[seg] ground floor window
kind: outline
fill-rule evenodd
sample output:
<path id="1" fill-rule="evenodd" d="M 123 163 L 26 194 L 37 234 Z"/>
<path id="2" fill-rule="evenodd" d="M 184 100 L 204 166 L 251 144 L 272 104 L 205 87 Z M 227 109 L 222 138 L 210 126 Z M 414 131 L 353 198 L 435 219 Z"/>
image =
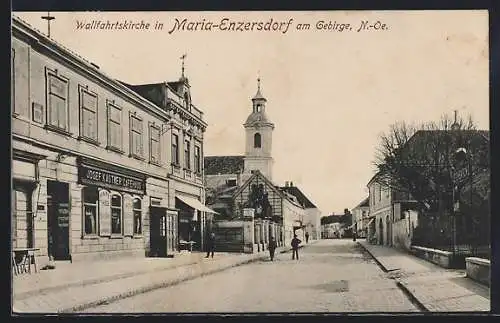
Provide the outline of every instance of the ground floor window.
<path id="1" fill-rule="evenodd" d="M 134 229 L 133 234 L 136 235 L 141 235 L 142 233 L 142 203 L 141 199 L 137 198 L 134 198 L 133 205 L 133 217 Z"/>
<path id="2" fill-rule="evenodd" d="M 122 234 L 122 196 L 119 194 L 113 194 L 111 197 L 111 234 L 115 235 L 119 235 Z"/>
<path id="3" fill-rule="evenodd" d="M 83 190 L 83 201 L 84 227 L 84 231 L 85 235 L 97 235 L 98 211 L 98 206 L 97 208 L 99 197 L 98 189 L 95 187 L 85 187 Z"/>

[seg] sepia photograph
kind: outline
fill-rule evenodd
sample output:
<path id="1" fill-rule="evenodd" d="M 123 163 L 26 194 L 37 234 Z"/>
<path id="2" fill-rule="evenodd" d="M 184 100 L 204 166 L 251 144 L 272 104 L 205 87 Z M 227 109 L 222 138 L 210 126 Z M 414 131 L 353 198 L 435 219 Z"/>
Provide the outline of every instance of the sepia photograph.
<path id="1" fill-rule="evenodd" d="M 12 11 L 11 16 L 11 239 L 11 314 L 160 314 L 283 313 L 412 314 L 430 312 L 490 312 L 490 261 L 491 257 L 489 18 L 488 10 L 333 11 Z"/>

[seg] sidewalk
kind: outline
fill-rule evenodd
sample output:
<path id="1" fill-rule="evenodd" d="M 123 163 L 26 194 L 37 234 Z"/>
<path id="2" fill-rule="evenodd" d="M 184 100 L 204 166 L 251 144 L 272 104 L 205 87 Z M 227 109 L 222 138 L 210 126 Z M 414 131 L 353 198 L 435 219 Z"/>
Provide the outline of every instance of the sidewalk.
<path id="1" fill-rule="evenodd" d="M 196 253 L 180 254 L 172 258 L 146 258 L 100 261 L 92 263 L 68 263 L 58 264 L 55 270 L 44 270 L 32 275 L 13 276 L 13 311 L 17 313 L 49 313 L 76 312 L 116 300 L 161 288 L 237 266 L 267 258 L 269 253 L 264 251 L 254 254 L 216 253 L 214 258 L 206 259 L 204 253 Z M 289 247 L 280 247 L 277 251 L 283 253 L 289 251 Z"/>
<path id="2" fill-rule="evenodd" d="M 480 284 L 466 277 L 465 270 L 445 269 L 419 258 L 390 247 L 370 244 L 363 239 L 357 242 L 368 252 L 390 277 L 396 281 L 397 285 L 415 301 L 424 311 L 437 312 L 457 312 L 490 311 L 490 292 L 488 287 Z"/>

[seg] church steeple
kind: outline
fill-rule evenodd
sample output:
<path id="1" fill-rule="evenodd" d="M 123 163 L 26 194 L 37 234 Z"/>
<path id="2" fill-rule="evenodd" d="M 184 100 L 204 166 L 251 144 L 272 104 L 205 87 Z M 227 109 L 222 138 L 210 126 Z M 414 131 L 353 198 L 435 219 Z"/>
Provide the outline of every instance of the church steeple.
<path id="1" fill-rule="evenodd" d="M 244 173 L 248 174 L 255 170 L 259 170 L 263 175 L 269 179 L 272 179 L 273 158 L 272 155 L 272 133 L 274 129 L 274 125 L 267 116 L 265 110 L 267 99 L 262 95 L 260 75 L 257 79 L 257 91 L 251 100 L 253 108 L 244 125 L 246 136 L 246 143 L 244 163 Z"/>

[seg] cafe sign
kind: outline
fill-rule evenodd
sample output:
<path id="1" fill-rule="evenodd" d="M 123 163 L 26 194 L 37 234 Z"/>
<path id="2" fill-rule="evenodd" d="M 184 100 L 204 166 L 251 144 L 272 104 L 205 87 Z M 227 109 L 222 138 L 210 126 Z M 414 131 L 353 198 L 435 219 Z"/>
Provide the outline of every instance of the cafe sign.
<path id="1" fill-rule="evenodd" d="M 104 169 L 93 166 L 83 165 L 79 165 L 78 174 L 79 183 L 87 185 L 93 185 L 110 189 L 143 195 L 145 194 L 145 180 L 141 178 L 137 178 L 129 175 L 122 174 L 118 172 Z"/>

